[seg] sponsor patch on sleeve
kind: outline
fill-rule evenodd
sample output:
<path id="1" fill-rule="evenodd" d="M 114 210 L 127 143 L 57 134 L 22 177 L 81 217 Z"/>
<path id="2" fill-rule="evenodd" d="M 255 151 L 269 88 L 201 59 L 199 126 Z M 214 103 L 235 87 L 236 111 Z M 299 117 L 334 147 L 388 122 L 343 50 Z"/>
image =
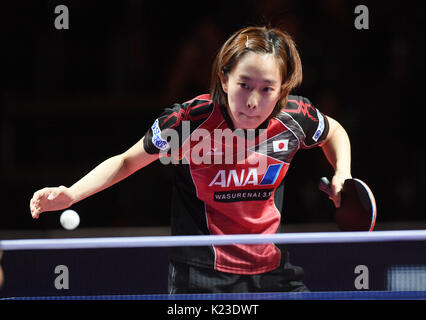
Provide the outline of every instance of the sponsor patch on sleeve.
<path id="1" fill-rule="evenodd" d="M 154 123 L 151 128 L 153 133 L 152 139 L 152 143 L 159 149 L 163 151 L 168 149 L 170 147 L 169 146 L 168 142 L 161 137 L 161 130 L 159 127 L 158 122 L 158 118 Z"/>
<path id="2" fill-rule="evenodd" d="M 322 134 L 325 128 L 324 118 L 322 114 L 320 113 L 318 109 L 317 110 L 318 120 L 318 126 L 316 131 L 312 138 L 316 143 Z"/>

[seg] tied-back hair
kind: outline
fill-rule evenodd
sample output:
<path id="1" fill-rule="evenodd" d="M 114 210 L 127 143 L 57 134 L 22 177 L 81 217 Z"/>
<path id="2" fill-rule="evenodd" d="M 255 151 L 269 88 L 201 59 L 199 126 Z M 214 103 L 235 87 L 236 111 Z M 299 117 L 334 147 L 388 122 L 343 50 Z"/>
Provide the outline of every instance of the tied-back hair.
<path id="1" fill-rule="evenodd" d="M 221 83 L 220 76 L 227 76 L 242 57 L 248 52 L 267 54 L 274 54 L 281 68 L 282 81 L 281 88 L 281 96 L 271 115 L 274 116 L 287 104 L 288 96 L 292 90 L 301 84 L 302 80 L 302 67 L 299 55 L 294 42 L 291 36 L 285 32 L 275 28 L 259 27 L 247 27 L 237 31 L 225 42 L 215 58 L 212 69 L 210 93 L 212 100 L 222 106 L 227 106 L 227 96 L 222 87 Z"/>

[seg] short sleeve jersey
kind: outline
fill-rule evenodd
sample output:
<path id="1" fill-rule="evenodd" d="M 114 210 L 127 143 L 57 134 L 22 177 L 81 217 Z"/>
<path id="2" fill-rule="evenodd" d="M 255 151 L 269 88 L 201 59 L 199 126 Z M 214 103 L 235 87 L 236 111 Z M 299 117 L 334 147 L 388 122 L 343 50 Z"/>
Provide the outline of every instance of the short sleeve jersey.
<path id="1" fill-rule="evenodd" d="M 166 156 L 159 159 L 165 159 L 171 163 L 175 171 L 173 185 L 171 221 L 172 235 L 272 234 L 276 233 L 280 223 L 281 215 L 274 202 L 274 193 L 284 177 L 296 152 L 301 149 L 311 148 L 321 145 L 328 133 L 328 119 L 304 97 L 290 95 L 287 104 L 279 114 L 267 120 L 256 130 L 235 129 L 225 107 L 215 104 L 206 93 L 182 104 L 174 104 L 171 108 L 167 108 L 155 121 L 145 136 L 144 147 L 149 154 L 161 153 Z M 280 265 L 281 253 L 278 247 L 273 244 L 236 244 L 227 246 L 213 246 L 177 247 L 172 250 L 171 259 L 190 264 L 209 267 L 219 271 L 240 274 L 256 274 L 271 271 Z"/>

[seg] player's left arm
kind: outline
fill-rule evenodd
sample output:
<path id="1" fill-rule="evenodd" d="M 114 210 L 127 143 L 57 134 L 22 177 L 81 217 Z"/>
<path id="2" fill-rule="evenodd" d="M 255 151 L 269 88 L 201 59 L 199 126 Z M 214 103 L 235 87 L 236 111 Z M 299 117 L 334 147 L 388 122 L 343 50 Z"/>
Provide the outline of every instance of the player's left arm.
<path id="1" fill-rule="evenodd" d="M 333 167 L 335 172 L 331 182 L 331 188 L 333 193 L 331 199 L 335 203 L 336 207 L 340 206 L 340 193 L 343 187 L 344 181 L 347 179 L 352 178 L 351 173 L 351 148 L 349 136 L 346 131 L 342 126 L 342 125 L 332 118 L 326 115 L 329 125 L 329 130 L 326 138 L 321 144 L 322 149 L 327 159 Z"/>

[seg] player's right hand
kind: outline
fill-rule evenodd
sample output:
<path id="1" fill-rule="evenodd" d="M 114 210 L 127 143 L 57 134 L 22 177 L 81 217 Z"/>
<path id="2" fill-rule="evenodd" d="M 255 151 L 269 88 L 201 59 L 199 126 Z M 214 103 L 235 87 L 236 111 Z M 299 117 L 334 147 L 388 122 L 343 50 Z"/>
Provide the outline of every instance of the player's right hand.
<path id="1" fill-rule="evenodd" d="M 55 211 L 65 209 L 69 207 L 73 204 L 72 196 L 69 188 L 63 186 L 58 187 L 52 187 L 44 188 L 35 192 L 30 202 L 30 206 L 31 214 L 34 219 L 37 219 L 42 212 L 51 211 Z"/>

